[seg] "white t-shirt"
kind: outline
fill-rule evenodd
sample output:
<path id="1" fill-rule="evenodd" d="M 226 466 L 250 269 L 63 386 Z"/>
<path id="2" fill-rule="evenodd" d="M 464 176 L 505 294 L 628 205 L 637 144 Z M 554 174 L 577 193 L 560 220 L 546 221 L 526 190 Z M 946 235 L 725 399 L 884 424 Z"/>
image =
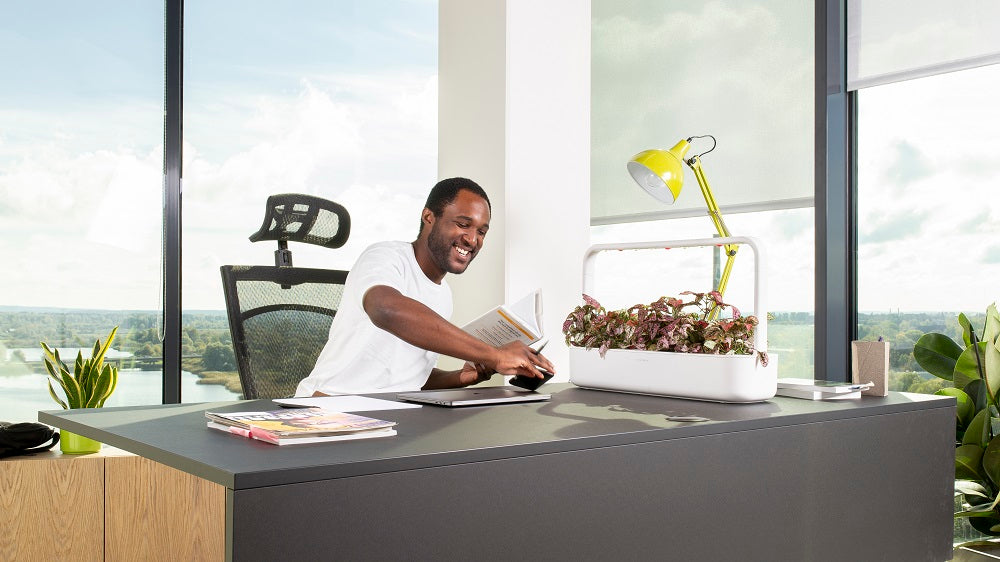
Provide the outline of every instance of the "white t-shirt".
<path id="1" fill-rule="evenodd" d="M 425 383 L 438 358 L 438 354 L 414 346 L 374 325 L 363 308 L 363 297 L 370 288 L 379 285 L 391 286 L 405 296 L 420 302 L 447 320 L 451 317 L 453 304 L 450 287 L 443 281 L 437 284 L 428 279 L 417 263 L 412 245 L 406 242 L 381 242 L 369 246 L 360 256 L 348 274 L 341 303 L 330 329 L 329 338 L 312 371 L 297 387 L 296 396 L 311 396 L 316 390 L 327 394 L 408 391 L 419 390 Z"/>

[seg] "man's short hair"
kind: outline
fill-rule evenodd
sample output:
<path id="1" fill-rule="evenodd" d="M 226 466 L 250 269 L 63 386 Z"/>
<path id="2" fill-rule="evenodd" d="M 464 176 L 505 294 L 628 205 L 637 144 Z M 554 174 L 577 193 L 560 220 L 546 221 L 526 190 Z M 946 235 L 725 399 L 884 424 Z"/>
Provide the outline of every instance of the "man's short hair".
<path id="1" fill-rule="evenodd" d="M 466 190 L 483 198 L 486 202 L 489 210 L 491 211 L 491 206 L 489 198 L 485 191 L 477 183 L 470 179 L 461 177 L 454 177 L 445 179 L 438 182 L 431 190 L 429 194 L 424 207 L 431 210 L 435 217 L 441 217 L 445 207 L 453 202 L 461 190 Z M 421 219 L 420 229 L 422 230 L 423 224 Z"/>

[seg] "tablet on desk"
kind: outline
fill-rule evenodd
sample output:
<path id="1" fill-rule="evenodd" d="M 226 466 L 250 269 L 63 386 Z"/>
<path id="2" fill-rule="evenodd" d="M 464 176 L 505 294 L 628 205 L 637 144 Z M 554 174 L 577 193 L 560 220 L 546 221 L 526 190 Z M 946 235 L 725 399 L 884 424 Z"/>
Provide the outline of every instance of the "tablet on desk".
<path id="1" fill-rule="evenodd" d="M 518 391 L 502 387 L 484 387 L 476 388 L 435 390 L 401 393 L 397 394 L 397 398 L 408 401 L 451 407 L 541 401 L 550 399 L 552 395 L 533 392 Z"/>

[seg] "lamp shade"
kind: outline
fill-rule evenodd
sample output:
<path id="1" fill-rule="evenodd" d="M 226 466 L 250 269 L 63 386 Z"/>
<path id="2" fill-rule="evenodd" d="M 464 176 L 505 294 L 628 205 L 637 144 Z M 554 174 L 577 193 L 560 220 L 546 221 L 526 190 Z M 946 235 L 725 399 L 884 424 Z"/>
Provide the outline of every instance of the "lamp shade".
<path id="1" fill-rule="evenodd" d="M 690 147 L 688 140 L 682 140 L 669 150 L 656 149 L 643 151 L 635 155 L 627 164 L 627 168 L 630 174 L 636 182 L 640 186 L 656 199 L 668 204 L 672 204 L 680 194 L 683 183 L 683 167 L 684 157 Z"/>

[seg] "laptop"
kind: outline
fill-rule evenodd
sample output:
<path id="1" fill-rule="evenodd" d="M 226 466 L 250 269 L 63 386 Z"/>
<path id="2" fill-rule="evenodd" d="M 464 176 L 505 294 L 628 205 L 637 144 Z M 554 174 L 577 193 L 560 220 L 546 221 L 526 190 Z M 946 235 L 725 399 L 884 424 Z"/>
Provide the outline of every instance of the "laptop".
<path id="1" fill-rule="evenodd" d="M 399 399 L 413 402 L 452 407 L 540 401 L 551 399 L 551 394 L 544 394 L 536 392 L 529 392 L 502 387 L 483 387 L 477 388 L 435 390 L 400 393 L 396 395 Z"/>

